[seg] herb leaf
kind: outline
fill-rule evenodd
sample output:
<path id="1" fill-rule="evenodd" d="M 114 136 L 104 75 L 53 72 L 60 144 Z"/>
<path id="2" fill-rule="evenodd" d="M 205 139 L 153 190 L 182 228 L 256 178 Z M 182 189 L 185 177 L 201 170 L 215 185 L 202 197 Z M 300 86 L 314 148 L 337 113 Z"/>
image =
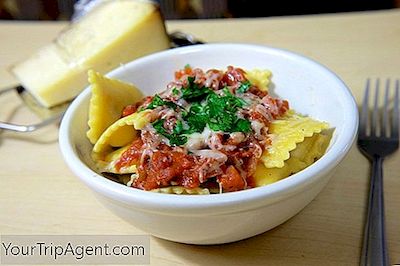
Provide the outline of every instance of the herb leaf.
<path id="1" fill-rule="evenodd" d="M 250 122 L 244 119 L 238 119 L 236 113 L 238 109 L 244 106 L 245 102 L 241 99 L 235 96 L 226 88 L 223 90 L 225 95 L 219 96 L 215 93 L 209 95 L 207 99 L 207 103 L 206 107 L 207 113 L 209 120 L 206 122 L 213 131 L 234 132 L 240 131 L 241 132 L 249 132 L 250 128 Z M 243 122 L 245 121 L 249 123 Z"/>
<path id="2" fill-rule="evenodd" d="M 188 80 L 188 84 L 187 86 L 182 88 L 182 98 L 186 100 L 188 100 L 195 101 L 195 100 L 203 97 L 212 92 L 212 90 L 204 86 L 203 87 L 199 87 L 199 85 L 194 82 L 195 78 L 195 77 L 190 76 L 186 79 Z"/>
<path id="3" fill-rule="evenodd" d="M 184 130 L 182 121 L 180 120 L 179 119 L 176 123 L 175 128 L 174 126 L 173 133 L 175 134 L 179 134 L 183 133 Z"/>
<path id="4" fill-rule="evenodd" d="M 165 121 L 165 119 L 159 119 L 152 123 L 152 126 L 156 129 L 157 133 L 158 133 L 164 136 L 169 134 L 166 131 L 166 130 L 163 125 Z"/>
<path id="5" fill-rule="evenodd" d="M 238 109 L 247 104 L 244 100 L 231 93 L 227 87 L 223 89 L 221 95 L 204 86 L 200 87 L 194 81 L 195 77 L 188 77 L 188 85 L 180 90 L 174 88 L 172 92 L 176 95 L 180 94 L 183 99 L 187 100 L 191 103 L 190 108 L 185 109 L 174 103 L 162 99 L 159 95 L 156 95 L 146 109 L 153 109 L 159 106 L 167 106 L 174 109 L 180 107 L 181 116 L 181 120 L 177 120 L 174 128 L 170 131 L 164 128 L 165 119 L 160 119 L 152 123 L 157 133 L 165 137 L 169 140 L 170 145 L 180 146 L 185 144 L 188 139 L 187 135 L 194 133 L 201 133 L 207 125 L 212 131 L 235 132 L 242 132 L 247 133 L 251 131 L 251 122 L 243 118 L 238 118 L 237 113 Z M 242 83 L 236 92 L 243 93 L 250 88 L 251 83 L 247 81 Z"/>
<path id="6" fill-rule="evenodd" d="M 185 144 L 187 141 L 187 137 L 181 134 L 183 130 L 183 125 L 181 121 L 178 121 L 173 130 L 173 134 L 169 134 L 164 127 L 164 123 L 165 121 L 164 119 L 160 119 L 152 123 L 153 127 L 156 129 L 157 133 L 162 135 L 168 139 L 170 144 L 170 145 L 179 146 Z"/>
<path id="7" fill-rule="evenodd" d="M 241 118 L 237 120 L 234 127 L 234 132 L 242 132 L 247 133 L 251 131 L 251 125 L 250 121 Z"/>
<path id="8" fill-rule="evenodd" d="M 183 117 L 186 121 L 188 125 L 189 129 L 187 131 L 186 129 L 186 134 L 189 134 L 197 132 L 202 132 L 207 123 L 208 119 L 208 114 L 207 114 L 204 106 L 203 106 L 199 103 L 193 103 L 186 115 Z"/>
<path id="9" fill-rule="evenodd" d="M 175 95 L 179 95 L 179 93 L 180 93 L 178 89 L 174 87 L 172 90 L 172 94 Z"/>
<path id="10" fill-rule="evenodd" d="M 188 139 L 187 140 L 187 136 L 181 135 L 172 135 L 169 139 L 171 145 L 178 146 L 180 146 L 186 143 Z"/>
<path id="11" fill-rule="evenodd" d="M 241 84 L 237 90 L 235 91 L 239 93 L 244 93 L 250 88 L 252 84 L 251 85 L 250 81 L 246 81 L 242 83 Z"/>
<path id="12" fill-rule="evenodd" d="M 149 105 L 148 105 L 146 109 L 154 109 L 159 106 L 164 106 L 164 105 L 169 107 L 173 109 L 175 109 L 177 106 L 174 102 L 168 101 L 163 100 L 157 93 L 153 98 Z"/>

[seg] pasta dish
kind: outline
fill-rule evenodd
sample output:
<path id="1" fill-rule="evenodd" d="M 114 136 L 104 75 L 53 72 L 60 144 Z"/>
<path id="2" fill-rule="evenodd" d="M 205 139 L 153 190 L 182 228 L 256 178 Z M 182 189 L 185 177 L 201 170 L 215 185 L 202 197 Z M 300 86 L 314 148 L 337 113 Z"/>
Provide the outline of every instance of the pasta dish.
<path id="1" fill-rule="evenodd" d="M 131 187 L 148 191 L 179 194 L 203 194 L 232 192 L 269 184 L 293 174 L 309 166 L 324 154 L 331 137 L 328 124 L 297 113 L 291 109 L 288 101 L 271 95 L 269 91 L 271 72 L 264 70 L 244 70 L 238 67 L 229 66 L 223 70 L 214 69 L 204 70 L 187 65 L 183 69 L 176 71 L 174 77 L 164 90 L 152 96 L 144 97 L 139 89 L 132 85 L 121 81 L 105 77 L 93 71 L 89 71 L 89 80 L 92 87 L 87 136 L 93 146 L 92 157 L 100 172 L 117 179 Z"/>

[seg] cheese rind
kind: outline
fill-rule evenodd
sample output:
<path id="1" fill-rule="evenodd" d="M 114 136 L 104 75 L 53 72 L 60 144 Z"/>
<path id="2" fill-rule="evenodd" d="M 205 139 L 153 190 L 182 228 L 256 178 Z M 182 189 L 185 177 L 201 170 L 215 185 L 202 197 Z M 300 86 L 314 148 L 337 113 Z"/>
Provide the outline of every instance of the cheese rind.
<path id="1" fill-rule="evenodd" d="M 101 73 L 105 73 L 122 64 L 151 53 L 167 49 L 170 45 L 163 21 L 157 5 L 150 1 L 130 0 L 108 0 L 101 4 L 80 20 L 61 33 L 55 41 L 43 48 L 26 60 L 14 66 L 11 70 L 25 88 L 45 107 L 50 107 L 71 100 L 88 85 L 87 74 L 88 69 L 95 69 Z"/>

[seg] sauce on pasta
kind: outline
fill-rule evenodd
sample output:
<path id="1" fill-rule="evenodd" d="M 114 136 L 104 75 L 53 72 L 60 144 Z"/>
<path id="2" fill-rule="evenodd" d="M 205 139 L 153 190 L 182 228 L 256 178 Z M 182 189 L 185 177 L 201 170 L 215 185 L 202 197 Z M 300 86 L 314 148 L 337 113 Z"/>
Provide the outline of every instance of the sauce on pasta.
<path id="1" fill-rule="evenodd" d="M 284 115 L 289 108 L 288 102 L 271 96 L 267 91 L 250 82 L 246 77 L 246 72 L 242 69 L 230 66 L 225 70 L 212 69 L 205 71 L 201 69 L 188 66 L 175 72 L 175 79 L 169 83 L 163 92 L 143 99 L 138 103 L 126 106 L 122 112 L 121 117 L 146 110 L 151 110 L 151 121 L 140 131 L 140 135 L 118 159 L 115 166 L 119 169 L 132 165 L 137 165 L 137 176 L 131 184 L 132 187 L 148 190 L 172 186 L 182 186 L 186 188 L 202 188 L 217 189 L 221 192 L 231 192 L 250 188 L 255 186 L 253 177 L 258 163 L 263 152 L 271 143 L 268 132 L 268 127 L 272 121 Z"/>

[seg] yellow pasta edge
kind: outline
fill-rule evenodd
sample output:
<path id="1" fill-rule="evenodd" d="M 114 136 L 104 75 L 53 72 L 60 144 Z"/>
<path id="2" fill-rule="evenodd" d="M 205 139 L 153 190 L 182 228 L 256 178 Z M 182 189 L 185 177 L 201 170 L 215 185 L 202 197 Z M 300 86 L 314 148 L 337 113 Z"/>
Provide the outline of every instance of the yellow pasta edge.
<path id="1" fill-rule="evenodd" d="M 285 116 L 272 122 L 270 126 L 269 131 L 272 143 L 270 147 L 266 149 L 261 157 L 261 160 L 267 168 L 280 168 L 284 166 L 284 161 L 290 158 L 290 151 L 294 150 L 299 142 L 303 142 L 305 137 L 311 137 L 314 133 L 319 133 L 323 130 L 329 128 L 329 123 L 318 121 L 309 117 L 299 115 L 292 110 L 289 110 Z M 298 131 L 288 130 L 298 122 L 302 122 L 304 126 L 312 124 L 315 126 L 311 127 L 302 128 Z M 286 123 L 289 125 L 276 130 L 281 123 Z M 280 132 L 279 129 L 288 129 L 287 132 Z M 282 139 L 287 141 L 283 143 Z"/>
<path id="2" fill-rule="evenodd" d="M 280 168 L 277 167 L 273 168 L 266 168 L 264 164 L 260 163 L 257 165 L 256 172 L 254 176 L 256 187 L 264 186 L 269 184 L 274 183 L 291 175 L 299 172 L 312 165 L 315 161 L 319 159 L 325 154 L 331 140 L 333 132 L 333 130 L 326 130 L 322 132 L 314 134 L 312 137 L 306 137 L 305 140 L 297 145 L 296 149 L 290 152 L 290 158 L 284 162 L 284 166 Z M 311 146 L 307 149 L 306 145 Z"/>
<path id="3" fill-rule="evenodd" d="M 260 90 L 264 91 L 268 91 L 270 82 L 270 79 L 272 75 L 272 72 L 268 70 L 252 69 L 253 70 L 245 71 L 245 76 L 252 84 L 257 86 Z"/>
<path id="4" fill-rule="evenodd" d="M 150 120 L 149 114 L 153 111 L 149 110 L 146 110 L 141 112 L 136 112 L 128 116 L 119 119 L 106 129 L 95 144 L 93 148 L 93 153 L 101 153 L 109 151 L 111 145 L 108 145 L 107 141 L 111 138 L 112 135 L 123 127 L 127 126 L 132 128 L 132 132 L 131 139 L 127 140 L 126 143 L 120 145 L 121 147 L 133 141 L 136 136 L 134 132 L 143 128 Z"/>
<path id="5" fill-rule="evenodd" d="M 98 140 L 103 132 L 113 123 L 118 119 L 121 114 L 122 110 L 126 105 L 135 103 L 140 100 L 143 96 L 142 92 L 138 88 L 131 84 L 115 79 L 109 78 L 93 70 L 88 70 L 88 79 L 92 92 L 89 105 L 88 120 L 88 124 L 89 128 L 86 134 L 87 137 L 92 144 L 95 144 Z"/>
<path id="6" fill-rule="evenodd" d="M 156 193 L 169 194 L 176 194 L 181 195 L 185 194 L 192 195 L 206 195 L 210 194 L 210 191 L 206 188 L 186 188 L 182 186 L 171 186 L 167 187 L 160 188 L 154 189 L 149 191 Z"/>

